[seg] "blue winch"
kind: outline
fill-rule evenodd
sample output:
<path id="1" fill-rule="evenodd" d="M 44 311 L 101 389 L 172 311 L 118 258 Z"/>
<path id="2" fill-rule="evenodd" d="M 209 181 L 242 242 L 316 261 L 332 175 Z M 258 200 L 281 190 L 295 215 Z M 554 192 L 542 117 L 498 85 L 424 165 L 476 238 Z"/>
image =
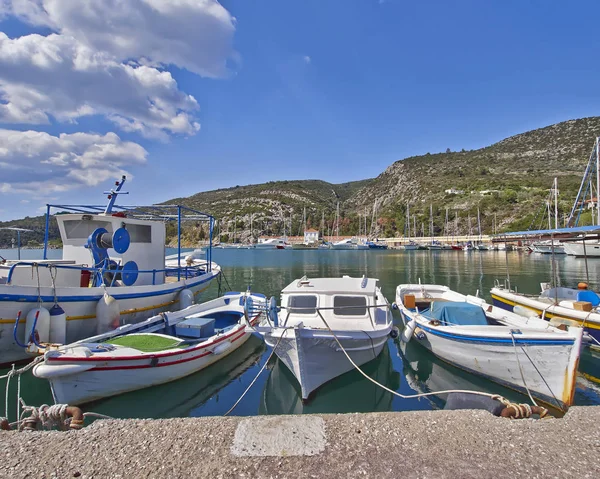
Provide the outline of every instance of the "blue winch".
<path id="1" fill-rule="evenodd" d="M 103 285 L 110 286 L 115 285 L 115 281 L 120 280 L 126 286 L 130 286 L 134 284 L 138 277 L 138 267 L 135 261 L 129 261 L 122 265 L 111 259 L 108 254 L 108 248 L 112 248 L 119 254 L 125 253 L 128 249 L 131 241 L 129 233 L 125 227 L 119 227 L 112 235 L 104 228 L 97 228 L 88 238 L 86 247 L 92 252 L 95 268 L 100 268 L 93 274 L 93 286 L 95 287 Z"/>

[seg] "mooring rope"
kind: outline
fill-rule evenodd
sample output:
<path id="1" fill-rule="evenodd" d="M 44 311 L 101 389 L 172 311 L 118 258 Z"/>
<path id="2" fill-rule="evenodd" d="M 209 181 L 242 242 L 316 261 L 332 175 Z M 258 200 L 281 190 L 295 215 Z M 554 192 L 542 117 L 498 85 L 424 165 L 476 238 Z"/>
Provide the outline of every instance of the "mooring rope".
<path id="1" fill-rule="evenodd" d="M 233 405 L 223 416 L 228 416 L 237 406 L 242 400 L 257 380 L 258 378 L 264 370 L 274 354 L 282 339 L 284 335 L 285 329 L 278 339 L 269 356 L 263 365 L 249 385 L 239 398 Z M 285 324 L 286 324 L 289 317 L 289 312 L 283 327 L 285 328 Z"/>
<path id="2" fill-rule="evenodd" d="M 419 393 L 411 395 L 405 395 L 391 389 L 375 380 L 368 375 L 355 363 L 342 345 L 337 336 L 322 315 L 318 309 L 317 311 L 318 314 L 344 354 L 355 369 L 367 379 L 376 385 L 390 393 L 403 399 L 411 399 L 431 396 L 443 394 L 458 393 L 465 393 L 488 397 L 499 401 L 503 403 L 513 404 L 506 399 L 499 395 L 479 391 L 465 390 L 447 390 L 425 393 Z M 545 407 L 540 409 L 545 412 Z"/>

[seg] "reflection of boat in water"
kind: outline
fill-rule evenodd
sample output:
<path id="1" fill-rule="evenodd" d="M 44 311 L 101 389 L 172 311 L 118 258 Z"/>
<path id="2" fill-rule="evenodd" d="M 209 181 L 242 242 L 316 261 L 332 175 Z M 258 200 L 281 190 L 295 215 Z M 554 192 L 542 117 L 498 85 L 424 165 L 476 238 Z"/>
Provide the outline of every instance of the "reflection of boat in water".
<path id="1" fill-rule="evenodd" d="M 516 403 L 529 402 L 527 397 L 476 375 L 470 374 L 443 361 L 415 342 L 405 343 L 401 341 L 395 341 L 398 351 L 403 361 L 403 373 L 410 388 L 419 393 L 426 393 L 439 391 L 452 390 L 480 391 L 500 395 Z M 448 394 L 425 396 L 434 409 L 440 409 L 444 407 Z"/>
<path id="2" fill-rule="evenodd" d="M 593 383 L 600 384 L 600 351 L 586 347 L 581 353 L 579 365 L 579 371 L 582 376 Z"/>
<path id="3" fill-rule="evenodd" d="M 118 396 L 87 404 L 84 409 L 120 418 L 155 418 L 196 416 L 194 410 L 205 403 L 212 397 L 254 365 L 266 350 L 264 343 L 255 335 L 251 335 L 248 340 L 233 353 L 203 370 L 179 380 L 173 382 L 150 388 L 135 391 Z M 226 402 L 221 413 L 225 412 L 231 405 Z"/>
<path id="4" fill-rule="evenodd" d="M 271 414 L 334 413 L 367 412 L 388 411 L 392 410 L 392 394 L 382 389 L 365 378 L 356 370 L 351 371 L 323 385 L 305 404 L 302 400 L 300 387 L 294 376 L 278 357 L 271 370 L 263 391 L 258 414 Z M 389 348 L 386 346 L 378 357 L 362 366 L 361 369 L 370 377 L 394 390 L 398 389 L 400 378 L 399 373 L 393 369 Z"/>

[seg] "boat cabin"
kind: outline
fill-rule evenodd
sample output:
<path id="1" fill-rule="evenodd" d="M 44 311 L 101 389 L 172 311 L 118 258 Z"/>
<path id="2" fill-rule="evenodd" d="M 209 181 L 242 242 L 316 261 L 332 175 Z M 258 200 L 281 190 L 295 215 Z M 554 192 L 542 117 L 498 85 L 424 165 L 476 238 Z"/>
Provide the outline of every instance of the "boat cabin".
<path id="1" fill-rule="evenodd" d="M 346 276 L 340 278 L 325 278 L 311 279 L 303 278 L 292 283 L 282 290 L 281 304 L 282 308 L 279 320 L 282 325 L 287 321 L 287 325 L 291 326 L 301 323 L 307 327 L 327 329 L 320 315 L 326 320 L 333 329 L 369 329 L 374 328 L 376 324 L 385 324 L 387 312 L 385 306 L 387 302 L 377 286 L 378 280 L 369 278 L 353 278 Z"/>

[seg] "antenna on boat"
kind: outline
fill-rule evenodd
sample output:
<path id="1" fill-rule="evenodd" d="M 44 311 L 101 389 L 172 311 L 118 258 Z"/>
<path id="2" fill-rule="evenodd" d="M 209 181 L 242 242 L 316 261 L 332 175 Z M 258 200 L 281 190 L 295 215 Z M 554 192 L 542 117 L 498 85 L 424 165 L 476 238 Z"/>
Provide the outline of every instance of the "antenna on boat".
<path id="1" fill-rule="evenodd" d="M 112 214 L 112 209 L 117 198 L 118 194 L 129 194 L 129 192 L 122 192 L 120 191 L 122 187 L 126 180 L 126 176 L 123 175 L 120 182 L 118 181 L 115 182 L 116 188 L 109 191 L 105 191 L 104 194 L 108 195 L 109 201 L 105 210 L 104 214 Z"/>

